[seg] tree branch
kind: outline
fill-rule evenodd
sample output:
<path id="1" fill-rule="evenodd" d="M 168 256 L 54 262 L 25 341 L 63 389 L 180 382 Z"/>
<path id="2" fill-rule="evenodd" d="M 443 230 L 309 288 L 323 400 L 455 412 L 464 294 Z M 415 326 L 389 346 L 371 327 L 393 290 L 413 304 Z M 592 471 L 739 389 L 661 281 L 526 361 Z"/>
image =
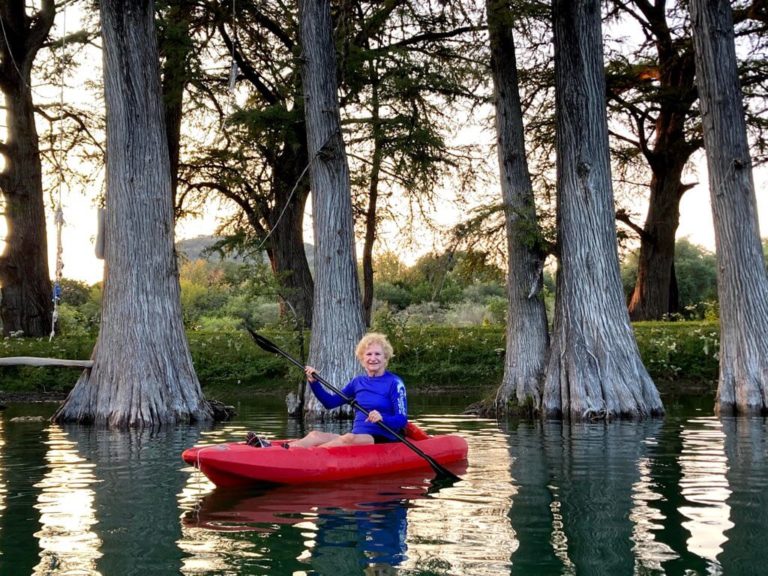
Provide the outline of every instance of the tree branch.
<path id="1" fill-rule="evenodd" d="M 623 209 L 616 210 L 615 216 L 616 220 L 622 222 L 626 225 L 631 229 L 636 232 L 641 239 L 646 240 L 650 239 L 649 235 L 644 231 L 644 229 L 637 224 L 632 221 L 627 211 Z"/>

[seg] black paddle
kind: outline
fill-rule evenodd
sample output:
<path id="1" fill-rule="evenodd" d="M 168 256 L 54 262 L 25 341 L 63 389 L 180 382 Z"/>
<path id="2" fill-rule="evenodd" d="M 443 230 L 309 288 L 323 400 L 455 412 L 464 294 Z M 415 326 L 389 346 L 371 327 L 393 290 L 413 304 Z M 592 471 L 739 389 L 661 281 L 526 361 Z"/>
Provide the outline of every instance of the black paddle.
<path id="1" fill-rule="evenodd" d="M 440 478 L 452 481 L 459 481 L 462 479 L 441 465 L 406 438 L 380 420 L 377 424 L 394 436 L 421 457 L 427 461 Z M 246 328 L 258 346 L 266 351 L 275 353 L 282 356 L 303 370 L 305 366 L 266 338 L 260 335 L 250 328 L 246 326 Z M 345 400 L 350 406 L 368 416 L 369 411 L 364 408 L 353 398 L 346 395 L 315 372 L 313 374 L 314 378 Z"/>

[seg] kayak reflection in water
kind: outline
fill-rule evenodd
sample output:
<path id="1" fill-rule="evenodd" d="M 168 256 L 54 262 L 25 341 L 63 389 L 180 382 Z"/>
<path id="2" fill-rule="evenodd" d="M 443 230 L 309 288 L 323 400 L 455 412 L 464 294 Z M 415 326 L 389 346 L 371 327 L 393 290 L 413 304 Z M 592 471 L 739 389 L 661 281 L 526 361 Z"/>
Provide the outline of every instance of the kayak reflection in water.
<path id="1" fill-rule="evenodd" d="M 401 474 L 324 483 L 238 490 L 215 490 L 205 496 L 183 516 L 184 527 L 203 531 L 188 536 L 197 543 L 208 541 L 207 531 L 222 533 L 210 539 L 216 551 L 235 562 L 230 567 L 237 572 L 238 567 L 252 561 L 251 549 L 242 547 L 246 538 L 272 563 L 271 574 L 309 573 L 331 575 L 359 574 L 369 576 L 384 576 L 397 574 L 396 566 L 401 565 L 407 558 L 408 513 L 416 501 L 428 498 L 429 485 L 422 472 L 408 471 Z M 209 560 L 210 547 L 202 546 L 199 551 Z M 231 539 L 223 533 L 242 534 Z M 225 542 L 236 544 L 237 552 Z M 246 537 L 247 532 L 255 532 L 254 536 Z M 302 527 L 289 530 L 282 527 Z M 237 558 L 243 558 L 239 566 Z"/>
<path id="2" fill-rule="evenodd" d="M 356 355 L 366 373 L 353 378 L 341 391 L 345 396 L 353 399 L 370 413 L 366 416 L 361 410 L 356 412 L 351 432 L 342 435 L 314 430 L 303 438 L 290 442 L 291 447 L 335 446 L 354 445 L 394 442 L 398 439 L 376 423 L 381 422 L 400 434 L 407 424 L 407 403 L 405 386 L 401 378 L 385 369 L 393 355 L 393 348 L 385 335 L 378 333 L 368 333 L 361 339 L 356 348 Z M 332 409 L 344 404 L 348 401 L 341 396 L 327 390 L 315 379 L 316 369 L 306 365 L 305 372 L 312 391 L 325 408 Z"/>
<path id="3" fill-rule="evenodd" d="M 353 566 L 367 575 L 383 576 L 397 573 L 394 567 L 401 564 L 407 557 L 407 503 L 396 501 L 371 503 L 366 505 L 364 510 L 348 511 L 344 510 L 328 511 L 317 516 L 317 529 L 311 562 L 313 568 L 323 574 L 352 573 Z"/>

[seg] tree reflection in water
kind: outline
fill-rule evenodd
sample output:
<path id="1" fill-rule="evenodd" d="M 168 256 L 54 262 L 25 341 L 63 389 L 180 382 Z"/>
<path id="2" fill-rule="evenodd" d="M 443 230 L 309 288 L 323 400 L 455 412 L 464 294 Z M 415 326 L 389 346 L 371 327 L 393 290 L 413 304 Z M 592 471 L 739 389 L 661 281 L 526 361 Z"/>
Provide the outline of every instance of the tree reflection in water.
<path id="1" fill-rule="evenodd" d="M 725 452 L 727 459 L 727 469 L 725 474 L 732 491 L 727 500 L 734 521 L 724 534 L 727 539 L 723 544 L 723 550 L 718 558 L 723 566 L 727 566 L 732 574 L 765 573 L 768 569 L 768 547 L 765 542 L 765 537 L 768 532 L 768 441 L 768 419 L 759 417 L 729 418 L 721 418 L 725 441 Z"/>

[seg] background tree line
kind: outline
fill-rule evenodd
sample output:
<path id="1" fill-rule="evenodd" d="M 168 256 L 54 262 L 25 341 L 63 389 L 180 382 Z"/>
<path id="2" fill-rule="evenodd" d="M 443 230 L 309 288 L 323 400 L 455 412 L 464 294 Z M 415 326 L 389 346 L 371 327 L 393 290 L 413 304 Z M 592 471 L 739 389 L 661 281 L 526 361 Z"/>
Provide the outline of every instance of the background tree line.
<path id="1" fill-rule="evenodd" d="M 388 252 L 374 258 L 375 279 L 372 325 L 380 329 L 390 326 L 434 325 L 439 326 L 505 325 L 507 312 L 504 271 L 488 253 L 459 252 L 424 255 L 411 266 L 404 264 L 395 253 Z M 237 330 L 244 320 L 257 327 L 281 327 L 295 330 L 297 323 L 292 314 L 281 315 L 278 283 L 269 265 L 259 258 L 230 258 L 214 251 L 202 254 L 198 246 L 211 246 L 214 241 L 209 236 L 179 243 L 177 248 L 182 257 L 180 268 L 181 301 L 185 329 L 193 331 Z M 667 316 L 665 320 L 716 320 L 718 313 L 715 254 L 685 239 L 679 239 L 676 247 L 681 313 Z M 92 284 L 64 278 L 59 330 L 63 336 L 94 334 L 99 329 L 102 292 L 101 283 Z M 627 302 L 631 296 L 637 273 L 637 251 L 627 253 L 621 264 L 622 283 Z M 553 310 L 555 282 L 553 270 L 544 270 L 544 297 L 548 310 Z M 187 246 L 196 246 L 187 258 Z M 764 251 L 768 259 L 768 242 L 764 242 Z"/>

